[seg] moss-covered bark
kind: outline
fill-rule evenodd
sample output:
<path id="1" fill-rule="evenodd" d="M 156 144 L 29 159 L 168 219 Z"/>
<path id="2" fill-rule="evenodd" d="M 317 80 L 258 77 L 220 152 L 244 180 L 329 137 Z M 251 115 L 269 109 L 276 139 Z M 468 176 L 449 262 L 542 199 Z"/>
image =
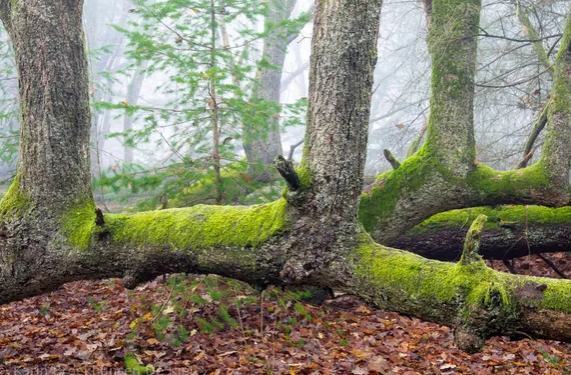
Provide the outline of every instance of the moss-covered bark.
<path id="1" fill-rule="evenodd" d="M 513 171 L 496 171 L 476 162 L 473 132 L 473 93 L 477 43 L 474 37 L 477 33 L 480 5 L 479 1 L 457 0 L 439 0 L 432 3 L 431 21 L 428 44 L 432 59 L 431 109 L 426 143 L 416 154 L 402 162 L 398 169 L 381 174 L 375 183 L 366 189 L 360 204 L 360 220 L 376 241 L 390 245 L 407 230 L 436 213 L 458 208 L 502 204 L 535 204 L 558 207 L 569 204 L 569 161 L 571 157 L 571 118 L 568 104 L 571 100 L 571 26 L 571 16 L 567 21 L 560 49 L 555 62 L 555 79 L 548 110 L 547 134 L 541 160 L 530 167 Z"/>
<path id="2" fill-rule="evenodd" d="M 569 329 L 571 325 L 570 312 L 571 284 L 567 281 L 514 275 L 498 272 L 486 267 L 482 260 L 465 265 L 461 263 L 445 263 L 429 260 L 413 254 L 380 246 L 364 238 L 362 244 L 354 252 L 355 275 L 351 287 L 379 307 L 399 311 L 443 324 L 456 326 L 463 349 L 474 350 L 481 346 L 486 338 L 499 334 L 516 337 L 527 334 L 532 337 L 548 337 L 569 341 L 571 337 Z M 562 331 L 556 333 L 548 320 L 553 317 L 558 317 Z"/>
<path id="3" fill-rule="evenodd" d="M 449 261 L 457 261 L 460 257 L 462 250 L 462 241 L 466 234 L 470 223 L 480 214 L 485 214 L 488 218 L 485 231 L 482 235 L 480 253 L 484 258 L 500 260 L 521 257 L 536 253 L 541 253 L 571 251 L 571 207 L 554 208 L 538 206 L 499 206 L 497 207 L 480 207 L 450 211 L 437 214 L 414 227 L 395 241 L 394 246 L 407 250 L 428 258 Z"/>

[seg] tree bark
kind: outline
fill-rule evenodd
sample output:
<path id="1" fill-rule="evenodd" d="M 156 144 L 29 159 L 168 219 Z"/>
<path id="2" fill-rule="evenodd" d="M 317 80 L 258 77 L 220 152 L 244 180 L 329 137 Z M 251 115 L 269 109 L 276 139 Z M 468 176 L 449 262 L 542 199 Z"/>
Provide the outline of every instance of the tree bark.
<path id="1" fill-rule="evenodd" d="M 474 78 L 476 59 L 476 43 L 480 6 L 480 1 L 454 0 L 433 0 L 428 44 L 433 63 L 432 74 L 431 110 L 425 143 L 415 155 L 403 161 L 398 169 L 381 174 L 375 183 L 367 188 L 361 202 L 360 219 L 375 240 L 385 244 L 393 244 L 396 239 L 414 226 L 436 213 L 453 209 L 486 205 L 509 204 L 535 204 L 557 207 L 568 205 L 570 199 L 568 175 L 571 152 L 571 133 L 568 103 L 571 99 L 569 84 L 571 69 L 568 46 L 571 33 L 568 20 L 560 50 L 555 62 L 555 79 L 549 104 L 546 140 L 540 161 L 530 167 L 513 171 L 495 171 L 476 162 L 473 129 L 473 113 Z"/>
<path id="2" fill-rule="evenodd" d="M 257 182 L 270 182 L 272 175 L 271 167 L 275 158 L 283 153 L 279 124 L 279 116 L 268 118 L 266 124 L 243 124 L 243 144 L 247 159 L 250 164 L 250 173 Z M 270 101 L 280 104 L 281 94 L 281 79 L 286 55 L 289 42 L 286 33 L 277 29 L 269 33 L 264 42 L 262 58 L 268 61 L 274 68 L 266 68 L 260 71 L 258 80 L 253 89 L 252 99 Z M 265 23 L 275 28 L 279 23 L 289 19 L 297 0 L 271 0 L 269 7 L 269 13 Z"/>
<path id="3" fill-rule="evenodd" d="M 49 179 L 28 180 L 30 172 L 46 164 L 38 158 L 23 158 L 19 168 L 25 171 L 0 204 L 0 304 L 51 290 L 65 282 L 85 278 L 123 277 L 126 284 L 132 286 L 166 272 L 216 273 L 260 285 L 309 284 L 339 289 L 361 296 L 380 308 L 392 310 L 455 327 L 457 344 L 465 350 L 475 351 L 492 335 L 524 335 L 571 341 L 571 282 L 505 274 L 489 269 L 475 253 L 483 217 L 474 225 L 472 236 L 468 238 L 463 262 L 452 264 L 425 259 L 413 254 L 374 243 L 357 222 L 358 202 L 362 186 L 373 74 L 375 64 L 381 0 L 318 0 L 312 49 L 308 128 L 301 166 L 296 172 L 300 184 L 292 184 L 282 199 L 270 204 L 246 207 L 201 206 L 124 215 L 105 215 L 95 212 L 91 196 L 80 195 L 89 183 L 89 178 L 74 181 L 85 184 L 68 191 L 81 200 L 54 198 L 41 200 L 47 193 L 36 192 L 35 184 L 57 194 L 59 185 Z M 87 79 L 81 34 L 81 9 L 76 2 L 42 2 L 38 0 L 19 0 L 16 9 L 0 15 L 5 23 L 8 13 L 18 56 L 31 52 L 29 44 L 46 53 L 31 55 L 26 62 L 40 71 L 33 98 L 25 84 L 37 74 L 19 59 L 18 64 L 26 107 L 36 110 L 23 118 L 23 128 L 35 124 L 40 127 L 22 137 L 23 152 L 29 152 L 35 143 L 50 156 L 64 152 L 59 165 L 64 170 L 83 167 L 82 175 L 89 176 L 88 161 L 89 107 L 56 105 L 51 101 L 55 91 L 66 94 L 70 80 L 75 83 L 75 100 L 87 98 Z M 70 140 L 70 117 L 80 121 L 81 136 Z M 70 74 L 51 78 L 49 69 L 63 69 Z M 53 115 L 37 125 L 35 115 L 47 112 Z M 58 23 L 42 22 L 45 18 L 64 21 L 65 28 L 53 27 Z M 55 42 L 67 49 L 65 55 L 51 45 Z M 0 1 L 0 7 L 9 7 L 14 1 Z M 47 220 L 37 212 L 50 213 Z M 41 142 L 50 142 L 51 148 L 43 146 Z"/>
<path id="4" fill-rule="evenodd" d="M 21 125 L 20 136 L 20 159 L 16 184 L 9 194 L 18 194 L 27 197 L 32 205 L 38 205 L 56 214 L 60 214 L 79 202 L 91 199 L 89 156 L 90 116 L 87 65 L 85 55 L 81 19 L 83 1 L 59 1 L 52 4 L 41 0 L 20 0 L 4 2 L 0 17 L 11 38 L 14 48 L 19 77 Z"/>

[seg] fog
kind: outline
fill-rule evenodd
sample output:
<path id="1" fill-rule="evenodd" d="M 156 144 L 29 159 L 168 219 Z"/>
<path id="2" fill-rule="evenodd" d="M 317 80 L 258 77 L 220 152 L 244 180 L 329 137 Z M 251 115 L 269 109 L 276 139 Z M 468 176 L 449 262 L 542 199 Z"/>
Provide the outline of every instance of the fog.
<path id="1" fill-rule="evenodd" d="M 187 157 L 206 153 L 208 130 L 192 119 L 200 117 L 195 110 L 185 113 L 185 108 L 195 108 L 202 89 L 197 86 L 194 100 L 183 78 L 175 78 L 174 65 L 158 60 L 145 60 L 143 54 L 133 56 L 133 38 L 126 33 L 146 32 L 164 43 L 177 43 L 177 32 L 186 33 L 180 19 L 157 19 L 155 23 L 141 17 L 141 8 L 148 6 L 121 0 L 86 0 L 84 10 L 84 25 L 89 56 L 93 110 L 92 149 L 94 178 L 110 169 L 118 170 L 128 161 L 150 168 L 160 168 Z M 519 21 L 514 1 L 493 2 L 485 1 L 481 23 L 475 109 L 476 134 L 479 160 L 499 169 L 511 169 L 522 157 L 522 150 L 533 125 L 547 99 L 552 79 L 529 38 L 530 31 Z M 390 149 L 398 159 L 404 159 L 411 145 L 429 120 L 430 58 L 426 44 L 427 29 L 424 8 L 420 1 L 385 1 L 382 15 L 378 63 L 375 75 L 368 156 L 366 173 L 376 174 L 390 167 L 383 155 L 383 149 Z M 13 174 L 16 164 L 18 118 L 17 111 L 17 84 L 11 48 L 3 30 L 0 36 L 0 124 L 3 131 L 1 152 L 2 178 L 8 180 Z M 313 27 L 309 21 L 289 44 L 282 77 L 281 104 L 292 104 L 308 96 L 310 48 Z M 525 9 L 531 9 L 531 19 L 550 58 L 554 59 L 568 6 L 566 1 L 522 2 Z M 260 15 L 237 17 L 226 25 L 228 43 L 238 45 L 244 36 L 239 33 L 246 28 L 259 32 L 264 30 L 264 17 Z M 304 138 L 304 128 L 301 124 L 282 128 L 282 141 L 284 153 Z M 242 65 L 255 67 L 261 57 L 262 41 L 254 38 L 247 52 L 241 52 Z M 231 133 L 241 124 L 225 124 L 235 157 L 240 158 L 243 153 L 241 142 Z M 298 0 L 293 12 L 293 19 L 311 9 L 313 2 Z M 245 69 L 243 80 L 244 92 L 249 94 L 248 81 L 256 78 L 256 69 Z M 125 126 L 146 133 L 128 140 L 130 147 L 125 147 Z M 179 59 L 193 59 L 192 51 L 181 49 Z M 301 147 L 297 147 L 294 157 L 299 162 Z M 187 12 L 199 14 L 189 6 Z"/>

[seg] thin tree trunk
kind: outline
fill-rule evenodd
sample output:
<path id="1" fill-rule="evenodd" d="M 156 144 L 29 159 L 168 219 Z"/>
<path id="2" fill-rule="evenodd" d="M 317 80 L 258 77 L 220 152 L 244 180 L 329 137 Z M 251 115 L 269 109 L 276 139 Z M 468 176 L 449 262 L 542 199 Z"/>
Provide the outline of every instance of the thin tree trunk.
<path id="1" fill-rule="evenodd" d="M 211 36 L 210 55 L 211 59 L 210 64 L 211 71 L 209 84 L 210 100 L 210 108 L 212 112 L 212 153 L 214 172 L 215 172 L 216 204 L 222 204 L 223 198 L 223 183 L 221 173 L 220 139 L 220 133 L 219 110 L 217 96 L 216 83 L 217 79 L 216 64 L 216 53 L 217 49 L 216 40 L 217 33 L 216 12 L 215 1 L 211 0 Z"/>
<path id="2" fill-rule="evenodd" d="M 127 90 L 126 103 L 129 105 L 137 105 L 145 77 L 145 73 L 144 72 L 150 61 L 145 60 L 137 67 L 129 84 Z M 123 132 L 127 133 L 133 129 L 133 118 L 126 112 L 123 119 Z M 133 163 L 133 149 L 130 145 L 124 144 L 124 163 Z"/>
<path id="3" fill-rule="evenodd" d="M 244 148 L 247 159 L 250 164 L 250 172 L 256 181 L 267 182 L 271 179 L 272 172 L 267 166 L 272 166 L 275 158 L 283 153 L 279 125 L 279 116 L 275 117 L 271 116 L 264 125 L 254 124 L 244 124 L 243 130 Z M 252 98 L 280 103 L 281 91 L 281 80 L 288 44 L 287 34 L 278 29 L 269 33 L 264 43 L 262 58 L 267 60 L 275 68 L 266 68 L 259 72 L 259 79 L 253 89 Z M 288 19 L 296 3 L 296 0 L 271 0 L 270 9 L 266 24 L 272 27 Z"/>

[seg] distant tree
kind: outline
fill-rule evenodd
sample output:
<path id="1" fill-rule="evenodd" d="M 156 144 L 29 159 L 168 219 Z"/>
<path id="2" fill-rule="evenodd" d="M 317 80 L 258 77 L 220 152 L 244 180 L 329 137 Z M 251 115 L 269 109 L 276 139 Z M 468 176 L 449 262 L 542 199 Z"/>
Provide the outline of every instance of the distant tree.
<path id="1" fill-rule="evenodd" d="M 159 200 L 175 198 L 177 205 L 186 205 L 192 202 L 237 203 L 244 191 L 255 190 L 258 182 L 270 182 L 267 178 L 258 178 L 255 173 L 267 176 L 267 164 L 281 152 L 280 126 L 279 85 L 285 52 L 289 40 L 310 17 L 305 15 L 299 19 L 288 20 L 295 2 L 262 2 L 250 0 L 230 2 L 188 0 L 154 3 L 143 1 L 135 1 L 135 12 L 143 19 L 128 28 L 118 28 L 129 40 L 127 55 L 137 63 L 128 90 L 128 100 L 107 108 L 121 108 L 126 111 L 124 132 L 115 134 L 126 138 L 126 162 L 133 162 L 132 147 L 136 144 L 141 148 L 143 143 L 154 142 L 168 149 L 167 166 L 144 173 L 144 168 L 127 165 L 121 174 L 115 171 L 101 182 L 108 184 L 127 186 L 133 189 L 160 187 Z M 169 98 L 167 103 L 155 105 L 139 105 L 135 99 L 135 91 L 140 90 L 143 75 L 150 76 L 168 76 L 168 81 L 161 83 L 157 90 Z M 234 144 L 242 138 L 250 168 L 247 175 Z M 197 183 L 212 186 L 207 195 L 192 195 L 198 191 L 193 185 Z M 142 117 L 145 123 L 143 129 L 133 129 L 132 116 Z M 262 32 L 255 31 L 254 25 L 265 16 L 269 17 Z M 288 123 L 288 112 L 284 111 L 282 125 Z M 230 163 L 226 168 L 233 172 L 224 172 L 223 167 Z M 270 151 L 270 156 L 257 156 Z M 296 114 L 299 106 L 292 108 Z"/>

